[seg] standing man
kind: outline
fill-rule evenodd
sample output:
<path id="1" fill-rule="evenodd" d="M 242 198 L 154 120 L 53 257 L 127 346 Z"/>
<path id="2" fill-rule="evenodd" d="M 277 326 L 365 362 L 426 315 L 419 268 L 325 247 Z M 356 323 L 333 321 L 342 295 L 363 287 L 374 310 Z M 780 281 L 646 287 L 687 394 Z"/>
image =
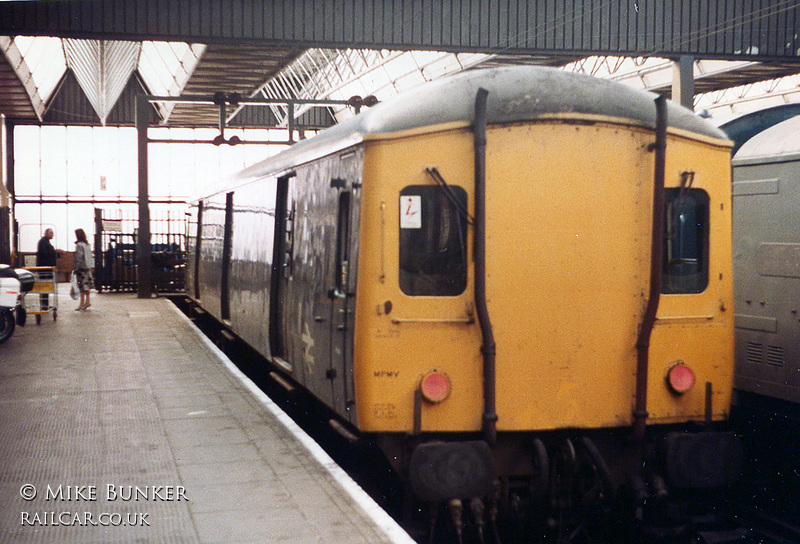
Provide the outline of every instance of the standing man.
<path id="1" fill-rule="evenodd" d="M 57 262 L 58 252 L 53 246 L 50 240 L 52 240 L 54 236 L 54 230 L 48 227 L 45 231 L 44 236 L 39 241 L 37 246 L 36 261 L 36 266 L 57 267 Z"/>
<path id="2" fill-rule="evenodd" d="M 57 259 L 61 251 L 54 248 L 51 242 L 54 236 L 54 232 L 52 228 L 47 228 L 43 236 L 39 241 L 37 246 L 36 263 L 36 267 L 57 267 Z M 49 294 L 40 294 L 40 299 L 41 309 L 45 310 L 49 309 Z M 57 273 L 53 270 L 53 274 Z"/>

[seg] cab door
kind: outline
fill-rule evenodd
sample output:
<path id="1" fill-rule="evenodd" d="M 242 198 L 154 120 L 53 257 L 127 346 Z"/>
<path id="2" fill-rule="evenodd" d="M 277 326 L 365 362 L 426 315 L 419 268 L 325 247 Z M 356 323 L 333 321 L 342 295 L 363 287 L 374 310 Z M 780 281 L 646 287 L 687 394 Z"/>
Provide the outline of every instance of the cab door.
<path id="1" fill-rule="evenodd" d="M 362 183 L 363 149 L 351 149 L 334 158 L 330 164 L 330 189 L 333 193 L 336 213 L 335 222 L 335 243 L 330 258 L 333 269 L 332 287 L 329 293 L 330 309 L 330 364 L 327 374 L 330 384 L 334 408 L 338 414 L 356 424 L 353 364 L 357 275 L 357 260 L 359 244 L 360 207 Z"/>
<path id="2" fill-rule="evenodd" d="M 278 178 L 276 213 L 276 225 L 269 307 L 269 325 L 270 349 L 273 362 L 281 366 L 316 397 L 344 417 L 352 419 L 349 408 L 352 403 L 352 354 L 355 283 L 354 273 L 357 242 L 355 227 L 358 223 L 357 197 L 360 177 L 350 172 L 354 167 L 343 168 L 344 160 L 339 157 L 331 157 L 298 170 L 293 176 Z"/>
<path id="3" fill-rule="evenodd" d="M 355 268 L 353 261 L 354 254 L 353 239 L 354 214 L 355 210 L 353 192 L 347 181 L 336 179 L 332 183 L 338 191 L 336 229 L 336 243 L 331 254 L 333 270 L 333 284 L 328 293 L 330 304 L 330 348 L 329 367 L 326 372 L 326 378 L 330 380 L 332 397 L 335 410 L 342 415 L 347 415 L 352 399 L 349 371 L 352 364 L 352 336 L 355 282 L 351 275 Z"/>
<path id="4" fill-rule="evenodd" d="M 273 362 L 280 366 L 324 404 L 335 408 L 330 375 L 331 363 L 332 295 L 334 284 L 334 256 L 336 221 L 336 192 L 330 189 L 330 178 L 323 161 L 298 170 L 293 177 L 278 178 L 276 216 L 277 225 L 272 272 L 270 311 L 270 345 Z"/>

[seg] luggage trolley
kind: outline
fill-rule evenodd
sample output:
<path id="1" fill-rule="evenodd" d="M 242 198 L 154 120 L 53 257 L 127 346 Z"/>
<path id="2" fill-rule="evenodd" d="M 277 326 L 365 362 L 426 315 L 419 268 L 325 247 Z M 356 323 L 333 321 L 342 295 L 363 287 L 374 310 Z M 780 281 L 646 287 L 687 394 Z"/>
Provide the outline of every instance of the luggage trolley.
<path id="1" fill-rule="evenodd" d="M 37 324 L 41 323 L 42 316 L 52 312 L 54 322 L 57 318 L 57 308 L 58 304 L 57 291 L 57 271 L 56 267 L 29 267 L 25 269 L 29 271 L 34 275 L 34 285 L 32 290 L 25 295 L 24 304 L 27 315 L 34 315 Z"/>

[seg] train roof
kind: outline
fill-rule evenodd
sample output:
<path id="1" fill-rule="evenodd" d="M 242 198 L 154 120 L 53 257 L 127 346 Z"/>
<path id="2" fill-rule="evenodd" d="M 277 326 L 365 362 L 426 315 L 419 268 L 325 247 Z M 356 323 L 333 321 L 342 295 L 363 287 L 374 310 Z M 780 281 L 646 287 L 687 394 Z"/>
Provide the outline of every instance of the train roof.
<path id="1" fill-rule="evenodd" d="M 288 170 L 295 166 L 361 142 L 372 137 L 455 123 L 472 124 L 474 117 L 474 103 L 477 90 L 482 87 L 489 91 L 487 102 L 487 123 L 494 124 L 519 122 L 561 114 L 573 114 L 605 117 L 654 128 L 656 120 L 655 94 L 630 88 L 615 82 L 546 67 L 517 66 L 470 70 L 432 81 L 400 94 L 310 138 L 297 143 L 290 148 L 243 171 L 235 180 L 240 182 Z M 727 140 L 725 134 L 709 122 L 697 116 L 693 112 L 674 103 L 668 102 L 668 125 L 707 138 Z"/>
<path id="2" fill-rule="evenodd" d="M 752 137 L 783 121 L 800 114 L 800 103 L 790 103 L 766 108 L 758 111 L 746 113 L 717 126 L 735 143 L 731 153 L 735 156 L 739 149 Z"/>
<path id="3" fill-rule="evenodd" d="M 776 124 L 754 136 L 744 143 L 734 157 L 734 165 L 784 161 L 789 160 L 797 160 L 800 156 L 800 140 L 797 136 L 800 132 L 800 114 Z"/>

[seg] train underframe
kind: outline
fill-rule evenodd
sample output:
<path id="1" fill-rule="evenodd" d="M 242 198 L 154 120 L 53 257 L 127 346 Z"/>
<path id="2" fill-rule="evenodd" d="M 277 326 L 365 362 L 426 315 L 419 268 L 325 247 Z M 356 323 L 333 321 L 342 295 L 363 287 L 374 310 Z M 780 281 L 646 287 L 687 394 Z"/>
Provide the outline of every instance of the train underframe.
<path id="1" fill-rule="evenodd" d="M 447 524 L 460 543 L 465 532 L 479 535 L 477 542 L 502 542 L 497 526 L 498 522 L 559 543 L 586 541 L 615 541 L 622 534 L 628 539 L 635 533 L 645 540 L 677 539 L 691 530 L 691 524 L 677 511 L 686 512 L 686 500 L 717 494 L 735 481 L 743 466 L 740 440 L 734 433 L 701 425 L 650 427 L 645 441 L 634 439 L 630 428 L 590 430 L 577 429 L 532 433 L 499 433 L 493 447 L 477 435 L 413 435 L 391 434 L 375 436 L 376 442 L 413 492 L 405 497 L 404 516 L 427 517 L 431 539 L 440 524 Z"/>

